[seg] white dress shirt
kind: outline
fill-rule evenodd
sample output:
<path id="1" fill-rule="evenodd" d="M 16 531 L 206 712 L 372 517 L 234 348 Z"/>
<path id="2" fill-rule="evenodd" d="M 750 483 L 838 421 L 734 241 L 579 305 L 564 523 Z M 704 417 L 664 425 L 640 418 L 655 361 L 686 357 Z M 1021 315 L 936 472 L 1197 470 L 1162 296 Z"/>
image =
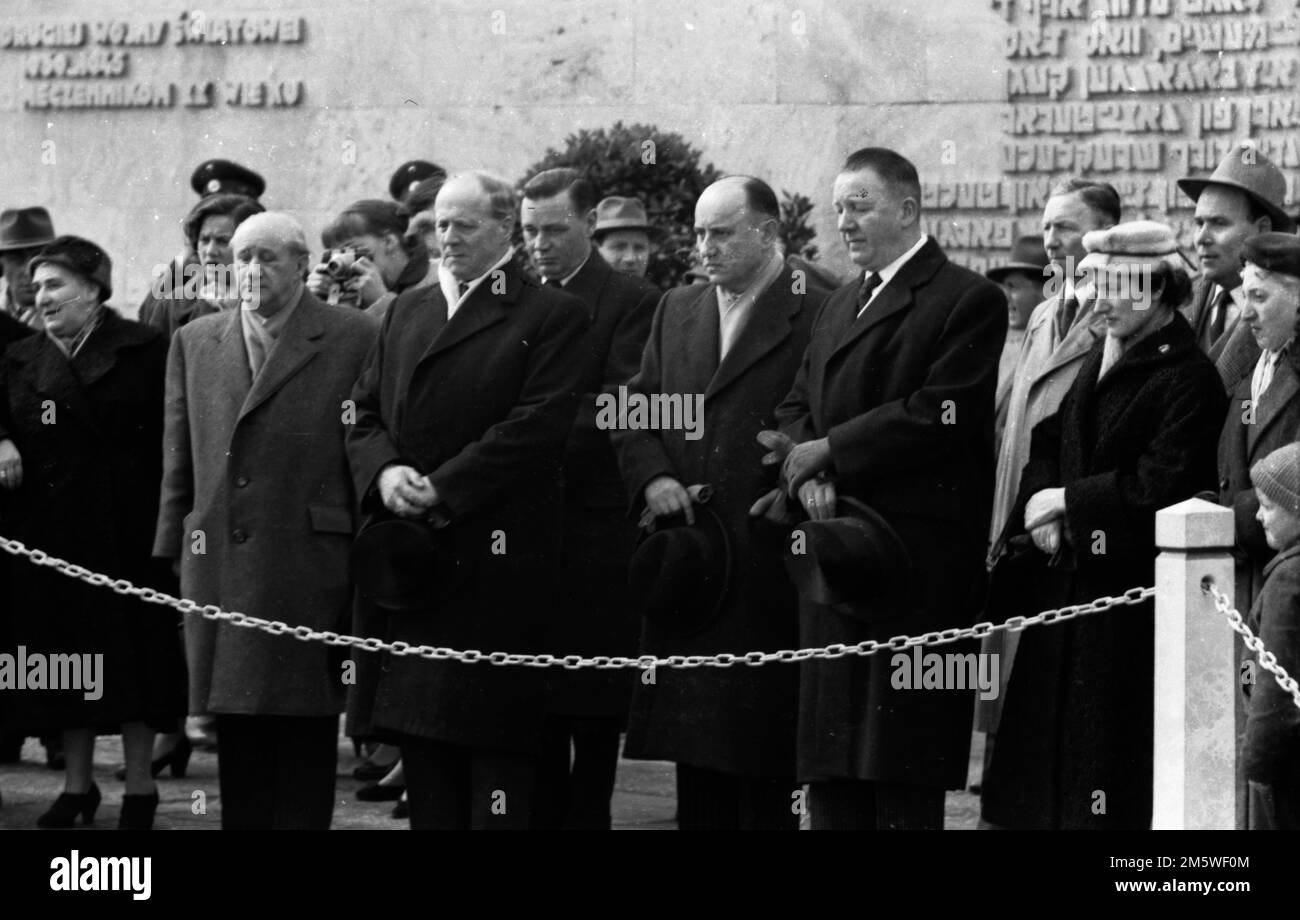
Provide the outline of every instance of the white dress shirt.
<path id="1" fill-rule="evenodd" d="M 510 262 L 514 253 L 513 246 L 508 248 L 499 260 L 481 275 L 469 282 L 464 295 L 460 293 L 459 282 L 446 266 L 445 260 L 439 263 L 438 274 L 440 286 L 447 304 L 449 322 L 465 298 L 472 294 L 474 290 L 496 271 L 502 268 Z"/>
<path id="2" fill-rule="evenodd" d="M 858 317 L 873 302 L 880 292 L 901 269 L 925 244 L 928 238 L 927 234 L 922 234 L 915 244 L 896 259 L 876 273 L 880 277 L 880 282 L 875 288 L 867 302 L 858 312 Z"/>
<path id="3" fill-rule="evenodd" d="M 1277 363 L 1292 345 L 1294 338 L 1279 349 L 1275 351 L 1262 350 L 1252 375 L 1251 391 L 1252 407 L 1258 408 L 1260 399 L 1267 390 L 1273 378 Z"/>
<path id="4" fill-rule="evenodd" d="M 784 266 L 784 261 L 779 253 L 774 253 L 747 288 L 739 293 L 728 292 L 720 286 L 715 287 L 719 314 L 719 328 L 720 360 L 725 357 L 747 322 L 757 300 L 779 276 Z"/>

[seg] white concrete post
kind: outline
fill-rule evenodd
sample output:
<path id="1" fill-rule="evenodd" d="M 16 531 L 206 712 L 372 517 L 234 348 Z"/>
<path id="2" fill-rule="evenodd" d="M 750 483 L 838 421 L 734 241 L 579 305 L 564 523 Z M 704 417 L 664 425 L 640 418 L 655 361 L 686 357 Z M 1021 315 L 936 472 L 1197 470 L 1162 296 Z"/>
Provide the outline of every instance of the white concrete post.
<path id="1" fill-rule="evenodd" d="M 1201 586 L 1206 575 L 1229 597 L 1234 597 L 1232 547 L 1234 540 L 1233 514 L 1229 509 L 1198 499 L 1190 499 L 1156 513 L 1156 542 L 1161 551 L 1156 562 L 1155 657 L 1154 790 L 1153 829 L 1234 829 L 1235 821 L 1236 736 L 1233 706 L 1241 687 L 1232 631 Z"/>

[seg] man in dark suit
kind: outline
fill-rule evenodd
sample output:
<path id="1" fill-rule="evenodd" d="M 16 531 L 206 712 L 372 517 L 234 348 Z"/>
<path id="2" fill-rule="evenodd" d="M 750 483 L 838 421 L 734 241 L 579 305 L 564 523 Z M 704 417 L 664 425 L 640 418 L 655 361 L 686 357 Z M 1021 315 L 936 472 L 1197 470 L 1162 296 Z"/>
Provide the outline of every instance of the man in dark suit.
<path id="1" fill-rule="evenodd" d="M 360 312 L 329 307 L 310 295 L 302 283 L 309 256 L 301 227 L 285 214 L 263 213 L 242 222 L 232 241 L 241 300 L 239 310 L 199 318 L 178 330 L 169 355 L 165 414 L 164 475 L 154 555 L 179 561 L 182 595 L 200 603 L 323 631 L 346 632 L 352 593 L 347 564 L 353 525 L 354 498 L 344 450 L 347 398 L 375 337 L 378 322 Z M 190 713 L 214 713 L 221 742 L 218 755 L 223 829 L 328 829 L 332 817 L 339 717 L 344 703 L 342 656 L 328 646 L 193 617 L 185 621 L 190 678 Z"/>
<path id="2" fill-rule="evenodd" d="M 781 566 L 782 539 L 766 540 L 751 524 L 750 507 L 775 485 L 775 471 L 762 465 L 758 433 L 773 426 L 773 410 L 790 387 L 806 345 L 812 321 L 825 296 L 786 267 L 777 248 L 779 204 L 768 184 L 749 177 L 728 177 L 706 188 L 695 207 L 695 235 L 708 284 L 675 288 L 664 296 L 656 313 L 640 370 L 629 386 L 629 399 L 670 393 L 703 400 L 702 430 L 632 428 L 614 432 L 621 468 L 635 507 L 644 504 L 660 528 L 683 516 L 689 527 L 703 514 L 716 514 L 730 547 L 730 576 L 716 610 L 699 622 L 683 623 L 663 611 L 646 610 L 641 642 L 643 655 L 697 655 L 792 648 L 797 638 L 796 598 Z M 625 754 L 630 757 L 676 761 L 679 826 L 683 829 L 793 829 L 797 824 L 794 773 L 797 674 L 792 668 L 766 667 L 723 669 L 660 669 L 635 683 Z M 689 487 L 708 484 L 713 491 L 706 508 L 696 508 Z M 662 571 L 660 579 L 680 578 L 680 572 Z"/>
<path id="3" fill-rule="evenodd" d="M 627 383 L 637 370 L 659 293 L 650 283 L 614 271 L 592 245 L 597 194 L 589 181 L 576 170 L 565 168 L 542 171 L 525 184 L 521 209 L 522 236 L 545 283 L 581 298 L 591 321 L 590 349 L 584 364 L 578 415 L 564 450 L 564 521 L 561 539 L 562 559 L 557 608 L 548 625 L 546 645 L 554 654 L 629 655 L 635 651 L 635 624 L 628 614 L 627 569 L 636 531 L 626 516 L 626 495 L 608 433 L 596 425 L 597 394 Z M 620 734 L 625 725 L 632 675 L 625 671 L 552 669 L 548 674 L 547 716 L 538 779 L 535 821 L 538 828 L 609 829 Z"/>
<path id="4" fill-rule="evenodd" d="M 1269 231 L 1293 232 L 1294 224 L 1281 206 L 1286 194 L 1286 181 L 1278 168 L 1251 142 L 1235 145 L 1209 178 L 1186 178 L 1178 181 L 1179 188 L 1196 202 L 1194 239 L 1202 273 L 1196 281 L 1187 315 L 1203 351 L 1213 360 L 1229 394 L 1253 369 L 1261 351 L 1249 329 L 1239 321 L 1245 298 L 1241 287 L 1242 249 L 1248 238 Z"/>
<path id="5" fill-rule="evenodd" d="M 800 641 L 802 646 L 823 646 L 971 625 L 980 609 L 984 579 L 984 550 L 992 499 L 994 397 L 999 354 L 1006 333 L 1007 313 L 1002 293 L 992 282 L 949 262 L 935 242 L 920 232 L 920 185 L 914 165 L 893 151 L 870 147 L 851 154 L 833 187 L 839 230 L 864 277 L 834 292 L 822 310 L 793 389 L 777 411 L 778 422 L 798 446 L 787 456 L 782 476 L 815 521 L 835 517 L 838 495 L 852 496 L 877 510 L 892 526 L 909 552 L 915 573 L 914 601 L 904 614 L 867 623 L 803 602 Z M 973 698 L 967 690 L 900 690 L 892 685 L 890 655 L 812 662 L 802 666 L 798 748 L 799 778 L 810 783 L 809 803 L 813 828 L 942 828 L 945 788 L 961 788 L 966 777 Z"/>
<path id="6" fill-rule="evenodd" d="M 515 269 L 510 238 L 516 215 L 510 184 L 484 172 L 451 176 L 437 195 L 435 215 L 442 257 L 439 283 L 400 294 L 385 317 L 379 341 L 353 391 L 359 416 L 347 442 L 349 459 L 363 510 L 415 520 L 432 516 L 444 523 L 433 562 L 437 598 L 408 611 L 387 612 L 372 604 L 358 603 L 357 632 L 415 644 L 518 653 L 540 651 L 558 557 L 561 457 L 575 417 L 588 345 L 589 312 L 580 301 L 562 292 L 534 285 Z M 531 824 L 535 766 L 544 715 L 544 679 L 537 669 L 384 656 L 361 663 L 350 709 L 351 734 L 396 734 L 402 750 L 412 828 L 528 828 Z"/>

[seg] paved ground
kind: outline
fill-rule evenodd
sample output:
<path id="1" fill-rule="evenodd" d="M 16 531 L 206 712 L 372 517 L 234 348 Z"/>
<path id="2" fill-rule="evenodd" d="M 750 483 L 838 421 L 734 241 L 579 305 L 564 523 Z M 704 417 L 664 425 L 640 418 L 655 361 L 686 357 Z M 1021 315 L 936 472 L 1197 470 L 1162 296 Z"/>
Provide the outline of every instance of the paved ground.
<path id="1" fill-rule="evenodd" d="M 620 761 L 613 807 L 614 828 L 633 830 L 670 830 L 676 827 L 673 772 L 671 763 Z M 161 801 L 155 827 L 162 829 L 215 830 L 220 827 L 220 800 L 218 788 L 216 754 L 195 752 L 185 778 L 176 780 L 165 770 L 158 783 Z M 21 764 L 0 766 L 0 795 L 4 796 L 0 813 L 0 829 L 33 829 L 36 819 L 62 790 L 62 774 L 45 768 L 42 748 L 35 739 L 28 739 Z M 350 776 L 356 762 L 350 741 L 340 738 L 338 796 L 333 825 L 337 829 L 402 829 L 407 823 L 390 818 L 391 804 L 358 802 L 353 795 L 362 784 Z M 123 786 L 112 774 L 121 761 L 120 737 L 103 737 L 98 740 L 95 757 L 96 782 L 105 796 L 92 829 L 115 829 Z M 947 795 L 947 827 L 951 829 L 974 829 L 979 799 L 967 791 Z M 982 735 L 976 734 L 972 750 L 972 776 L 977 776 L 982 750 Z"/>

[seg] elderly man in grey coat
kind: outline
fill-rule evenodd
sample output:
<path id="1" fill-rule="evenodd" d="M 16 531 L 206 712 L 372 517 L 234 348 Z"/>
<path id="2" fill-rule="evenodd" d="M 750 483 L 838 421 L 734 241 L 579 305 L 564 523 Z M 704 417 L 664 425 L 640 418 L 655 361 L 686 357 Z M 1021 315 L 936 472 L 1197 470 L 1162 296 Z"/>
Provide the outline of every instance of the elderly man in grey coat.
<path id="1" fill-rule="evenodd" d="M 264 213 L 241 223 L 232 241 L 241 299 L 240 310 L 203 317 L 177 331 L 169 357 L 165 414 L 164 475 L 154 555 L 178 560 L 183 595 L 198 602 L 310 629 L 347 632 L 352 592 L 347 572 L 355 501 L 344 448 L 352 385 L 377 334 L 377 321 L 361 312 L 327 307 L 305 290 L 303 279 L 309 256 L 301 226 L 284 213 Z M 217 714 L 223 829 L 328 828 L 332 816 L 338 724 L 344 701 L 346 664 L 332 647 L 192 617 L 184 624 L 191 683 L 190 711 Z"/>

